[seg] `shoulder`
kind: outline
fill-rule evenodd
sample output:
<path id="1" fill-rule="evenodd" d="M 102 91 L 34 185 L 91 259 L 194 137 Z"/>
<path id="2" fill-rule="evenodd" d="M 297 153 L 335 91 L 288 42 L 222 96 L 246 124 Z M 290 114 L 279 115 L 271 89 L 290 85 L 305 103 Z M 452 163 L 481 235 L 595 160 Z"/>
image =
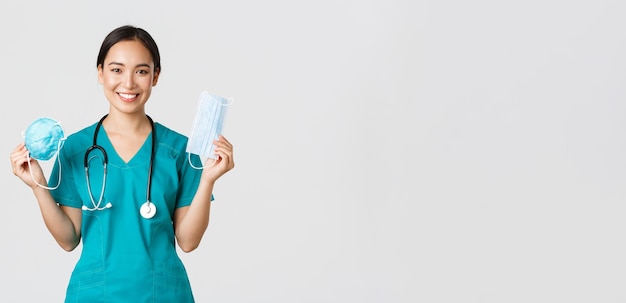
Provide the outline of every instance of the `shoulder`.
<path id="1" fill-rule="evenodd" d="M 162 124 L 157 122 L 155 122 L 155 130 L 157 134 L 157 139 L 159 140 L 170 141 L 184 141 L 185 145 L 188 137 L 178 132 L 173 130 Z"/>
<path id="2" fill-rule="evenodd" d="M 84 153 L 87 147 L 92 145 L 96 122 L 68 136 L 61 150 L 63 152 L 68 155 L 73 155 L 79 153 Z"/>
<path id="3" fill-rule="evenodd" d="M 185 135 L 173 130 L 162 124 L 155 122 L 155 127 L 156 137 L 159 147 L 167 148 L 171 150 L 171 152 L 180 153 L 185 151 L 188 139 Z"/>

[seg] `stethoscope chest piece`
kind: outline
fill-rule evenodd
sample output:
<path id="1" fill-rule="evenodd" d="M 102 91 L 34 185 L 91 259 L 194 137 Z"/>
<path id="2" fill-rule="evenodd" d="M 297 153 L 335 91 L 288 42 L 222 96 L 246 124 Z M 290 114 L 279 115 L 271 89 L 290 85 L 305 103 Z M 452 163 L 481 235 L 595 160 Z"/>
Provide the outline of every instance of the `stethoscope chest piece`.
<path id="1" fill-rule="evenodd" d="M 156 210 L 156 205 L 150 202 L 151 201 L 147 201 L 141 206 L 140 211 L 140 213 L 143 218 L 148 219 L 152 218 L 156 214 L 157 208 Z"/>

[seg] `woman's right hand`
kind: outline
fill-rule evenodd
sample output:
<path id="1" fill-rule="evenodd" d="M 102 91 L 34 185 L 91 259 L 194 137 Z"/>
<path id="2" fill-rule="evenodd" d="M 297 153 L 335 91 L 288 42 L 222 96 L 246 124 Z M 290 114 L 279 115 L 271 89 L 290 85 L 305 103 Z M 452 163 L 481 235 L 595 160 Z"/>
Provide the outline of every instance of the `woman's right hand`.
<path id="1" fill-rule="evenodd" d="M 17 146 L 13 152 L 10 157 L 13 173 L 19 178 L 26 184 L 32 188 L 36 188 L 38 183 L 41 184 L 47 184 L 42 169 L 38 162 L 34 159 L 28 157 L 29 153 L 23 142 Z M 32 171 L 32 177 L 31 174 L 31 169 Z M 37 184 L 35 181 L 37 180 Z"/>

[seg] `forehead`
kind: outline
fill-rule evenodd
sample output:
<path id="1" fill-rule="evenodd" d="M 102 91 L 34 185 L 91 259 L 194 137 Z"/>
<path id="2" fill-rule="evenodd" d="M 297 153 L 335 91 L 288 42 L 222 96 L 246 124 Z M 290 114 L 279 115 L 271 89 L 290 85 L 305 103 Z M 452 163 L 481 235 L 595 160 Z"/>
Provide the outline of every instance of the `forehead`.
<path id="1" fill-rule="evenodd" d="M 153 65 L 153 61 L 152 57 L 149 51 L 140 41 L 135 40 L 119 41 L 111 47 L 108 52 L 105 58 L 105 64 L 110 62 L 114 62 L 130 64 L 140 64 L 140 63 Z"/>

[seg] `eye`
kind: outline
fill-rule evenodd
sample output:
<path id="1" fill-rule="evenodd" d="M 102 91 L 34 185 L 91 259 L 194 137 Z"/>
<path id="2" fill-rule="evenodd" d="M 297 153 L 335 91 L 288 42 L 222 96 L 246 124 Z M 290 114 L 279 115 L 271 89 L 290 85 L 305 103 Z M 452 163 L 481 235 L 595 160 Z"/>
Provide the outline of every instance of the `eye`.
<path id="1" fill-rule="evenodd" d="M 147 70 L 141 69 L 137 71 L 138 74 L 145 75 L 149 74 L 149 71 Z"/>
<path id="2" fill-rule="evenodd" d="M 111 72 L 116 73 L 120 73 L 121 71 L 121 69 L 117 68 L 113 68 L 112 67 Z"/>

